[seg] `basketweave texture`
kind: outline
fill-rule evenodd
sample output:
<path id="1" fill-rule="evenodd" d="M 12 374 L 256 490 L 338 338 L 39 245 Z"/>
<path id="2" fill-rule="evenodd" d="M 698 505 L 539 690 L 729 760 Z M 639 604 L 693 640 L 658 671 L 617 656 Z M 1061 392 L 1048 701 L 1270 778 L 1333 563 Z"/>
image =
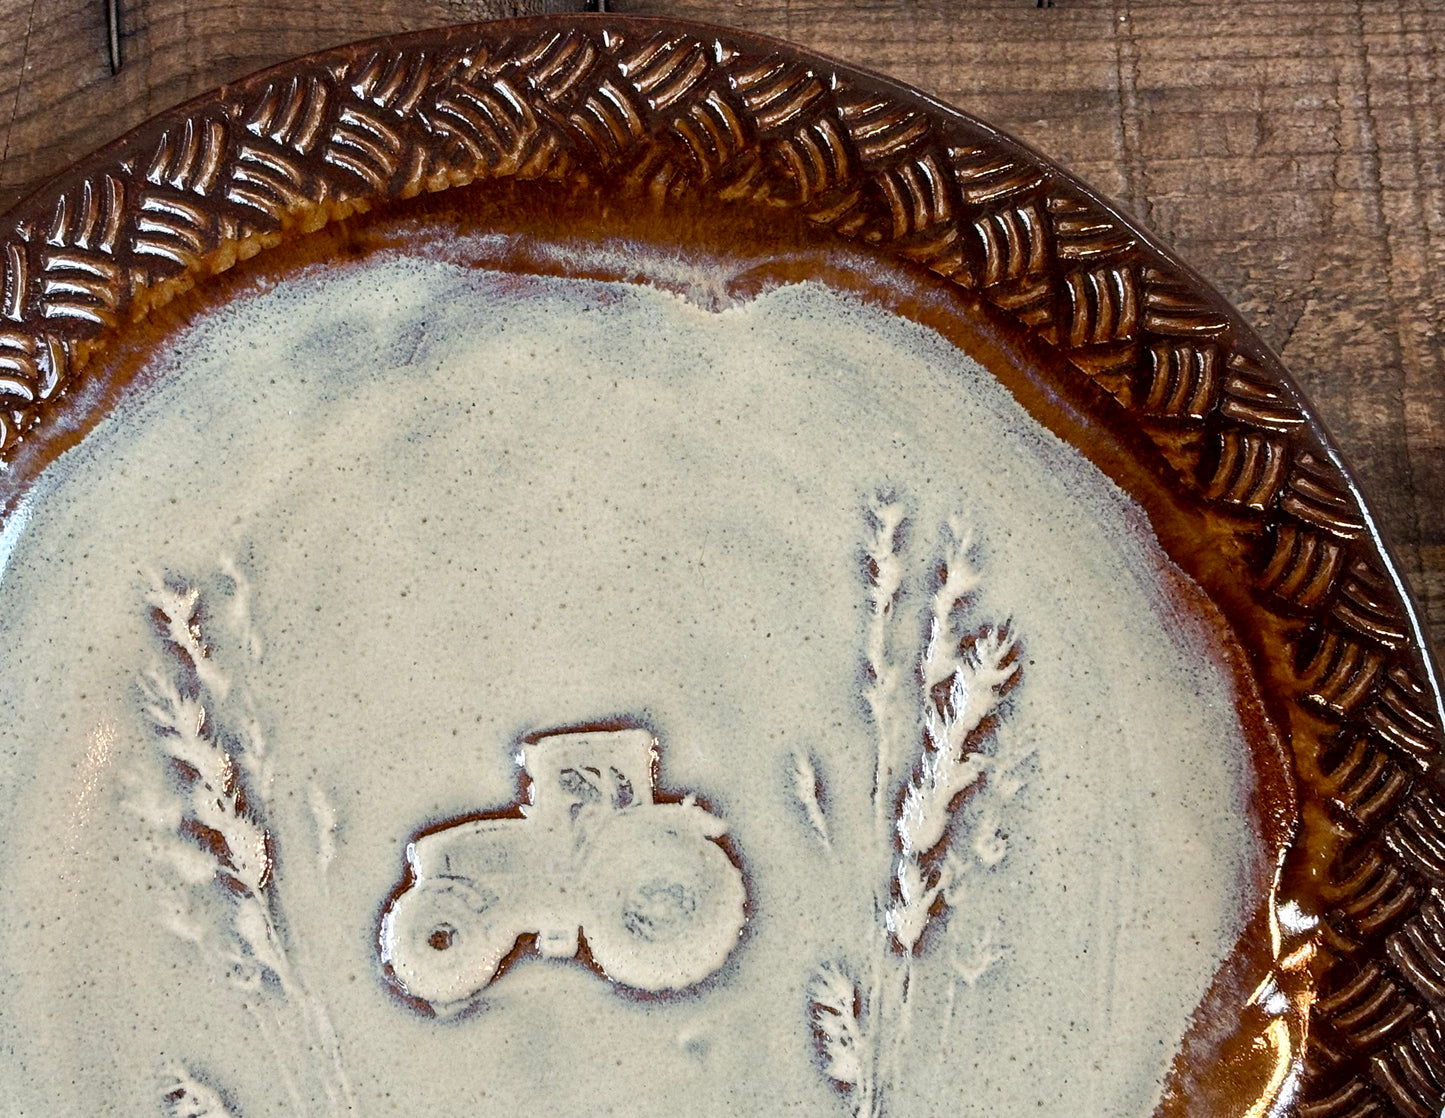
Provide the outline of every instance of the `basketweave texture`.
<path id="1" fill-rule="evenodd" d="M 1411 608 L 1352 485 L 1286 372 L 1225 302 L 1158 244 L 1067 174 L 992 128 L 891 82 L 746 34 L 602 15 L 452 28 L 324 53 L 264 73 L 163 115 L 82 163 L 14 209 L 0 229 L 0 461 L 9 461 L 37 424 L 60 412 L 149 291 L 172 280 L 200 280 L 292 231 L 307 232 L 352 209 L 480 181 L 544 179 L 596 184 L 634 205 L 665 207 L 687 196 L 711 205 L 793 211 L 849 242 L 924 268 L 979 298 L 1116 402 L 1120 420 L 1154 442 L 1178 492 L 1227 518 L 1253 558 L 1246 573 L 1258 604 L 1288 622 L 1278 667 L 1290 681 L 1302 795 L 1325 804 L 1345 837 L 1327 876 L 1321 946 L 1331 960 L 1312 1011 L 1305 1075 L 1295 1106 L 1307 1118 L 1438 1115 L 1445 1098 L 1445 802 L 1440 707 Z"/>

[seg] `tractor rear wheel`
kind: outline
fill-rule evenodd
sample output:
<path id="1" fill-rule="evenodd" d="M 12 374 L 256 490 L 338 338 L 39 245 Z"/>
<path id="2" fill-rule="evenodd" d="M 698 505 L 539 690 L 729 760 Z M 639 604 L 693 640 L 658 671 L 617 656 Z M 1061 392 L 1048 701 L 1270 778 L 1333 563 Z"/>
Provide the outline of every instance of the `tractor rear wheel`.
<path id="1" fill-rule="evenodd" d="M 590 918 L 582 928 L 594 959 L 609 978 L 624 986 L 651 992 L 677 991 L 701 982 L 721 967 L 737 943 L 745 920 L 745 890 L 740 872 L 717 844 L 690 833 L 666 832 L 651 835 L 649 843 L 630 844 L 613 864 L 621 871 L 615 881 L 594 878 Z"/>

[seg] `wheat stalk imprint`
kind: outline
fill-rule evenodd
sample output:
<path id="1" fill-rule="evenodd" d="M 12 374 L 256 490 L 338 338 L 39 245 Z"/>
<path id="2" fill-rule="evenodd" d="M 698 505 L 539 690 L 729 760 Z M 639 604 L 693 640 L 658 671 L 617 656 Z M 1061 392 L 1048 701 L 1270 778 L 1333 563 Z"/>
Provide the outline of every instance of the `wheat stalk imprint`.
<path id="1" fill-rule="evenodd" d="M 166 1077 L 161 1094 L 163 1111 L 167 1118 L 234 1118 L 233 1112 L 228 1108 L 218 1093 L 199 1080 L 185 1067 L 177 1067 Z"/>
<path id="2" fill-rule="evenodd" d="M 982 577 L 970 562 L 971 538 L 956 519 L 945 526 L 933 570 L 935 582 L 910 652 L 900 650 L 900 609 L 911 600 L 904 553 L 905 505 L 883 498 L 870 509 L 871 533 L 865 544 L 869 617 L 864 640 L 865 697 L 875 733 L 876 757 L 870 805 L 873 921 L 856 958 L 820 962 L 807 989 L 808 1013 L 823 1072 L 847 1096 L 852 1114 L 864 1118 L 881 1115 L 889 1084 L 896 1080 L 903 1042 L 911 1027 L 914 961 L 924 949 L 924 936 L 946 910 L 963 908 L 969 875 L 997 865 L 1008 852 L 1001 813 L 1023 786 L 1022 771 L 1033 750 L 1005 731 L 1007 697 L 1019 681 L 1018 644 L 1006 625 L 964 628 Z M 941 1033 L 951 1027 L 958 983 L 973 986 L 1003 955 L 985 934 L 968 944 L 952 944 L 951 979 Z M 795 791 L 813 831 L 831 850 L 819 783 L 811 758 L 796 758 Z"/>
<path id="3" fill-rule="evenodd" d="M 247 995 L 245 1002 L 271 1052 L 273 1064 L 296 1114 L 311 1114 L 315 1091 L 305 1085 L 314 1076 L 328 1114 L 355 1113 L 355 1098 L 342 1063 L 338 1040 L 325 1006 L 307 988 L 288 949 L 275 875 L 277 842 L 268 826 L 265 798 L 272 781 L 270 758 L 249 695 L 230 678 L 214 655 L 207 628 L 211 621 L 198 587 L 157 579 L 146 598 L 161 641 L 156 659 L 138 682 L 162 767 L 133 776 L 127 804 L 142 822 L 153 862 L 169 871 L 162 922 L 172 934 L 192 944 L 206 964 Z M 163 1108 L 170 1114 L 228 1115 L 219 1097 L 182 1069 L 173 1075 L 162 1093 Z M 229 632 L 250 663 L 259 658 L 260 644 L 250 626 L 247 584 L 234 567 L 222 566 L 230 587 Z M 325 1056 L 316 1066 L 300 1062 L 308 1050 Z"/>

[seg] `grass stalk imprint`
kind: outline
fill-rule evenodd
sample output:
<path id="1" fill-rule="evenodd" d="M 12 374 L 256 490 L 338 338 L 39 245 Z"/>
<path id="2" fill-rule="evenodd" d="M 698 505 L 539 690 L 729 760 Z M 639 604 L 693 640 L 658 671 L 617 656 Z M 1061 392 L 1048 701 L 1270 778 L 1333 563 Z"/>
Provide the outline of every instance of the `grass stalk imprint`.
<path id="1" fill-rule="evenodd" d="M 1023 786 L 1022 771 L 1034 751 L 1005 730 L 1010 695 L 1021 681 L 1018 643 L 1007 624 L 974 625 L 971 620 L 982 578 L 970 560 L 971 538 L 956 518 L 944 526 L 926 577 L 910 583 L 906 560 L 907 508 L 896 499 L 879 499 L 869 511 L 869 532 L 864 544 L 868 616 L 864 637 L 865 699 L 875 738 L 874 776 L 867 810 L 856 815 L 873 820 L 868 840 L 873 920 L 865 940 L 839 958 L 820 961 L 806 991 L 809 1018 L 823 1074 L 841 1091 L 856 1118 L 876 1118 L 885 1113 L 889 1091 L 903 1073 L 902 1056 L 912 1025 L 916 959 L 934 946 L 924 935 L 941 923 L 946 910 L 966 911 L 968 878 L 1000 864 L 1008 851 L 1003 811 Z M 951 923 L 938 946 L 951 949 L 943 1035 L 952 1027 L 958 982 L 972 987 L 1003 955 L 986 934 L 960 944 Z M 823 790 L 810 757 L 798 756 L 795 790 L 814 835 L 831 851 Z"/>
<path id="2" fill-rule="evenodd" d="M 231 590 L 228 609 L 211 610 L 198 587 L 157 578 L 146 598 L 158 637 L 154 661 L 139 678 L 139 691 L 154 738 L 157 765 L 133 776 L 127 805 L 142 822 L 153 863 L 165 875 L 163 926 L 173 935 L 192 944 L 205 966 L 241 994 L 267 1050 L 268 1060 L 296 1115 L 357 1113 L 356 1100 L 343 1063 L 339 1041 L 325 1005 L 308 988 L 289 945 L 276 875 L 278 845 L 269 824 L 266 800 L 273 778 L 270 755 L 248 692 L 213 655 L 211 626 L 223 626 L 248 667 L 259 661 L 262 647 L 250 624 L 248 585 L 236 569 L 226 564 L 220 574 Z M 173 1115 L 226 1115 L 230 1113 L 216 1093 L 182 1066 L 168 1074 L 161 1096 L 163 1112 Z"/>

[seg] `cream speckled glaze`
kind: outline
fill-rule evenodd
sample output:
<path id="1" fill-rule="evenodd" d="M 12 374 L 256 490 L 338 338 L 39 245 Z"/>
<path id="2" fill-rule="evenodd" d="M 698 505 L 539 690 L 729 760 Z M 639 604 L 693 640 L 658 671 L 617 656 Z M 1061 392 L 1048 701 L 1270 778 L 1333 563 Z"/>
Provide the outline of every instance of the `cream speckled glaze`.
<path id="1" fill-rule="evenodd" d="M 1152 1111 L 1192 1014 L 1258 903 L 1258 865 L 1271 859 L 1246 824 L 1255 781 L 1233 681 L 1159 570 L 1170 565 L 1128 501 L 1088 463 L 1027 417 L 982 369 L 933 334 L 815 286 L 787 286 L 718 313 L 642 287 L 510 277 L 406 258 L 297 279 L 231 306 L 161 355 L 162 385 L 119 411 L 46 472 L 6 572 L 6 744 L 41 757 L 6 840 L 5 956 L 19 977 L 7 1006 L 17 1084 L 75 1083 L 65 1109 L 142 1113 L 167 1058 L 207 1071 L 248 1112 L 285 1109 L 264 1040 L 307 1004 L 325 1005 L 359 1112 L 399 1097 L 446 1112 L 475 1105 L 581 1113 L 603 1082 L 626 1113 L 765 1113 L 777 1105 L 823 1116 L 848 1109 L 815 1066 L 808 986 L 822 964 L 846 966 L 866 988 L 889 894 L 891 801 L 879 845 L 868 783 L 881 730 L 897 731 L 891 802 L 924 740 L 916 689 L 938 531 L 959 514 L 975 540 L 965 628 L 1005 618 L 1020 642 L 1020 669 L 996 730 L 969 748 L 1015 755 L 974 790 L 950 843 L 960 854 L 948 915 L 914 960 L 908 1001 L 888 990 L 859 1040 L 889 1113 L 1027 1113 L 1076 1105 L 1110 1116 Z M 536 728 L 634 718 L 657 734 L 664 782 L 709 797 L 751 878 L 749 941 L 718 953 L 712 927 L 688 928 L 675 944 L 712 961 L 629 971 L 582 892 L 654 877 L 661 835 L 582 831 L 589 820 L 648 820 L 642 808 L 571 814 L 533 757 L 529 817 L 489 824 L 529 832 L 476 856 L 462 843 L 421 869 L 427 837 L 412 842 L 413 888 L 444 883 L 456 957 L 467 949 L 473 903 L 513 923 L 494 935 L 498 961 L 528 932 L 580 928 L 600 969 L 630 989 L 694 989 L 675 1000 L 639 1001 L 575 970 L 526 961 L 501 974 L 439 980 L 388 945 L 403 991 L 446 1010 L 470 998 L 475 1011 L 450 1027 L 399 1004 L 376 974 L 374 924 L 412 830 L 509 801 L 515 742 Z M 251 947 L 167 865 L 172 836 L 136 830 L 130 806 L 175 798 L 187 781 L 157 765 L 156 729 L 139 682 L 172 671 L 149 623 L 147 577 L 208 577 L 226 556 L 244 576 L 257 655 L 229 657 L 219 600 L 200 613 L 217 680 L 197 688 L 218 741 L 254 717 L 271 771 L 246 789 L 276 848 L 272 903 L 296 980 L 228 987 L 224 950 Z M 868 651 L 867 513 L 883 490 L 907 512 L 907 566 L 891 599 L 896 688 L 872 714 L 852 698 Z M 85 819 L 50 813 L 79 792 L 66 755 L 98 734 L 112 742 L 92 780 L 133 792 L 91 797 Z M 37 1042 L 21 1023 L 81 995 L 110 1026 L 100 1046 L 88 1021 Z M 805 821 L 789 769 L 801 755 L 820 773 L 826 842 Z M 723 871 L 685 899 L 742 913 L 735 870 L 715 845 Z M 75 611 L 89 618 L 85 647 L 27 682 Z M 312 787 L 335 808 L 335 857 L 320 869 L 310 807 Z M 611 760 L 594 734 L 560 772 L 610 763 L 643 793 L 637 764 Z M 194 918 L 202 940 L 166 935 L 159 893 Z M 330 1112 L 304 1065 L 294 1070 L 303 1103 Z M 82 528 L 98 544 L 77 556 L 61 542 Z M 988 1073 L 964 1072 L 970 1052 L 987 1053 Z M 579 871 L 564 870 L 571 845 L 586 846 Z"/>

